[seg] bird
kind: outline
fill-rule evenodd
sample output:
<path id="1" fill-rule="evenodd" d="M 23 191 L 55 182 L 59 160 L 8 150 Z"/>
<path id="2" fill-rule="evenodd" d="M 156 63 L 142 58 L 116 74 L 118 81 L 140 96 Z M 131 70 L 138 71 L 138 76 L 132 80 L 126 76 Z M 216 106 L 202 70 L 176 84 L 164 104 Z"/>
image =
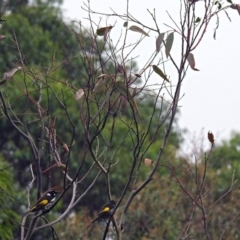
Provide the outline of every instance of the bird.
<path id="1" fill-rule="evenodd" d="M 91 226 L 95 221 L 100 220 L 105 220 L 105 221 L 109 219 L 111 217 L 116 206 L 116 204 L 114 200 L 110 200 L 109 202 L 103 205 L 98 213 L 98 216 L 94 219 L 92 221 L 87 227 L 87 228 Z"/>
<path id="2" fill-rule="evenodd" d="M 34 206 L 30 208 L 30 210 L 26 213 L 35 212 L 41 210 L 45 210 L 49 208 L 54 202 L 56 198 L 56 195 L 61 192 L 60 188 L 58 187 L 54 187 L 45 192 L 37 201 L 34 205 Z"/>

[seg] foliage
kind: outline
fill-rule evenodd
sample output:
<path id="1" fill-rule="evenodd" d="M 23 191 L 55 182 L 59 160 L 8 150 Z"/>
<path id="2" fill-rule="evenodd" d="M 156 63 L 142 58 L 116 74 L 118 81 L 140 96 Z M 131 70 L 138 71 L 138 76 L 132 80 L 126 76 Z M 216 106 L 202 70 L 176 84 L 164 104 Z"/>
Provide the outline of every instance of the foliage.
<path id="1" fill-rule="evenodd" d="M 4 161 L 2 157 L 0 157 L 0 210 L 1 214 L 0 219 L 1 224 L 0 225 L 0 238 L 3 239 L 13 239 L 13 233 L 14 231 L 17 227 L 17 222 L 21 221 L 20 220 L 20 216 L 12 209 L 15 209 L 15 205 L 18 205 L 19 203 L 15 198 L 14 193 L 14 189 L 13 172 L 10 165 Z"/>
<path id="2" fill-rule="evenodd" d="M 26 240 L 33 238 L 53 238 L 55 234 L 66 238 L 66 233 L 62 231 L 63 223 L 71 233 L 67 239 L 84 238 L 92 239 L 100 235 L 105 239 L 107 234 L 120 239 L 154 239 L 158 238 L 171 239 L 192 237 L 198 239 L 214 239 L 227 233 L 229 224 L 239 216 L 233 217 L 221 212 L 221 208 L 229 210 L 229 203 L 235 203 L 238 194 L 237 185 L 233 177 L 227 178 L 227 184 L 223 185 L 217 180 L 218 170 L 223 168 L 223 163 L 214 166 L 211 160 L 214 143 L 214 136 L 208 133 L 211 149 L 198 161 L 191 163 L 188 159 L 180 158 L 177 153 L 182 140 L 177 128 L 177 115 L 182 83 L 188 69 L 187 64 L 196 72 L 193 50 L 198 47 L 212 18 L 225 10 L 217 3 L 217 9 L 210 4 L 205 5 L 205 12 L 200 20 L 196 16 L 195 1 L 183 1 L 181 10 L 179 26 L 170 27 L 168 33 L 160 33 L 155 14 L 149 11 L 155 27 L 146 26 L 129 14 L 121 15 L 114 13 L 119 19 L 127 21 L 123 43 L 113 43 L 111 39 L 112 26 L 98 26 L 91 17 L 95 12 L 91 10 L 91 5 L 84 5 L 83 10 L 88 11 L 90 28 L 86 28 L 81 22 L 75 25 L 63 23 L 60 19 L 61 11 L 53 5 L 54 1 L 36 1 L 30 6 L 27 1 L 21 1 L 21 8 L 13 8 L 2 28 L 2 33 L 7 37 L 0 44 L 2 58 L 0 71 L 3 75 L 0 92 L 1 114 L 2 123 L 0 127 L 1 135 L 0 144 L 3 155 L 13 167 L 18 197 L 26 191 L 30 194 L 23 198 L 27 203 L 18 211 L 21 215 L 26 212 L 28 202 L 32 205 L 48 189 L 57 186 L 63 189 L 59 197 L 49 209 L 43 209 L 35 214 L 25 213 L 16 236 Z M 151 53 L 144 66 L 139 69 L 127 51 L 134 52 L 148 34 L 146 29 L 160 36 L 156 40 L 156 52 Z M 99 206 L 113 198 L 117 203 L 113 220 L 114 227 L 96 224 L 87 229 L 85 227 L 97 213 Z M 181 61 L 176 61 L 172 50 L 176 37 L 181 40 Z M 134 44 L 127 45 L 128 29 L 139 35 L 139 40 Z M 149 83 L 152 73 L 162 80 L 153 91 Z M 171 79 L 166 72 L 166 64 L 171 64 L 177 74 L 177 79 Z M 234 136 L 232 156 L 237 158 L 237 154 L 234 150 L 237 146 L 239 136 Z M 231 237 L 236 237 L 236 230 L 229 231 Z M 12 234 L 12 229 L 8 225 L 6 234 Z M 219 231 L 213 231 L 218 225 L 222 227 Z M 17 217 L 10 211 L 11 218 L 4 221 Z M 107 18 L 113 15 L 100 14 Z M 17 70 L 12 68 L 13 63 L 17 66 Z M 55 214 L 46 214 L 52 210 Z M 230 201 L 228 196 L 235 196 Z M 216 152 L 222 153 L 219 147 Z M 233 207 L 233 213 L 238 211 Z"/>

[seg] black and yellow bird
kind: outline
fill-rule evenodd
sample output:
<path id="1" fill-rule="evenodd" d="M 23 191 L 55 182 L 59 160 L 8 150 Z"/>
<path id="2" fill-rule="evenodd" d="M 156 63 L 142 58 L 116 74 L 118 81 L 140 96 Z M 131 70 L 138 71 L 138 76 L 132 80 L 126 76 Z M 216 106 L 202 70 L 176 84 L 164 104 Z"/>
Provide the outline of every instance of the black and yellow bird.
<path id="1" fill-rule="evenodd" d="M 110 219 L 109 218 L 112 216 L 115 206 L 116 208 L 116 204 L 115 201 L 111 200 L 111 201 L 103 205 L 100 210 L 97 217 L 94 219 L 92 221 L 87 227 L 87 228 L 91 226 L 94 222 L 98 220 L 102 220 L 106 221 Z"/>
<path id="2" fill-rule="evenodd" d="M 49 208 L 54 202 L 56 198 L 56 195 L 62 191 L 58 189 L 60 188 L 52 188 L 47 191 L 39 198 L 35 204 L 27 213 L 34 212 L 41 210 L 45 210 Z"/>

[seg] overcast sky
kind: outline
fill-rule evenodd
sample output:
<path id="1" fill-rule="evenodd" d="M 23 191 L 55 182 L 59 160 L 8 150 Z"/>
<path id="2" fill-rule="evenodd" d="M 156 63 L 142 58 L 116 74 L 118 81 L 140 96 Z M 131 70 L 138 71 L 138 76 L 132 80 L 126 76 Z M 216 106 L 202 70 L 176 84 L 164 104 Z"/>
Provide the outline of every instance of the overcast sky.
<path id="1" fill-rule="evenodd" d="M 182 92 L 184 96 L 180 102 L 181 108 L 181 115 L 179 119 L 180 128 L 187 128 L 191 136 L 197 134 L 203 129 L 204 135 L 210 130 L 214 133 L 217 144 L 223 139 L 229 138 L 231 132 L 236 131 L 240 132 L 240 77 L 240 17 L 235 10 L 229 9 L 228 13 L 232 21 L 230 22 L 223 11 L 220 15 L 220 25 L 216 36 L 216 40 L 213 39 L 213 32 L 215 25 L 215 19 L 210 26 L 203 40 L 200 45 L 194 52 L 196 63 L 196 67 L 201 70 L 198 72 L 189 70 L 183 83 Z M 151 12 L 155 7 L 158 22 L 163 32 L 169 29 L 163 23 L 173 25 L 166 12 L 167 10 L 177 23 L 179 20 L 179 1 L 173 0 L 150 0 L 146 1 L 130 0 L 130 13 L 136 18 L 147 25 L 155 27 L 147 10 L 148 8 Z M 65 18 L 76 20 L 81 20 L 83 24 L 88 25 L 88 21 L 84 19 L 87 15 L 81 8 L 83 5 L 84 0 L 65 0 L 63 7 Z M 110 7 L 122 15 L 126 12 L 126 0 L 92 0 L 91 5 L 94 10 L 101 12 L 111 12 Z M 155 33 L 150 32 L 150 38 L 146 38 L 139 49 L 141 55 L 137 60 L 139 67 L 141 67 L 146 59 L 155 49 Z M 111 38 L 117 39 L 123 23 L 119 18 L 116 22 L 116 18 L 108 18 L 107 23 L 113 25 L 116 23 L 115 27 L 111 30 Z M 177 58 L 179 54 L 177 40 L 174 39 L 173 48 L 171 54 Z M 129 34 L 129 42 L 133 42 L 139 38 L 139 34 L 133 32 Z M 200 14 L 203 3 L 198 2 L 196 6 Z M 153 83 L 160 81 L 159 77 L 155 76 L 151 79 Z M 172 82 L 174 83 L 175 74 L 167 72 L 171 77 Z M 106 20 L 103 18 L 102 26 L 106 26 Z M 99 16 L 95 15 L 94 18 L 98 22 Z"/>

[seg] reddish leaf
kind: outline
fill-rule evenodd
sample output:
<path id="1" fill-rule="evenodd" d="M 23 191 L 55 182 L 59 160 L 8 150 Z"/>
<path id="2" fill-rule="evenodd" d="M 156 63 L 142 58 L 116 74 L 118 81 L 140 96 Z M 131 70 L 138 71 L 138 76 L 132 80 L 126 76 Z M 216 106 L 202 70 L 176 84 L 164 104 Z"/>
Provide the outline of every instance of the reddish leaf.
<path id="1" fill-rule="evenodd" d="M 240 16 L 240 5 L 236 5 L 236 8 Z"/>
<path id="2" fill-rule="evenodd" d="M 153 161 L 151 159 L 147 158 L 145 158 L 144 161 L 146 167 L 148 167 L 153 164 Z"/>
<path id="3" fill-rule="evenodd" d="M 214 141 L 214 136 L 212 132 L 210 130 L 208 133 L 208 139 L 213 145 Z"/>

